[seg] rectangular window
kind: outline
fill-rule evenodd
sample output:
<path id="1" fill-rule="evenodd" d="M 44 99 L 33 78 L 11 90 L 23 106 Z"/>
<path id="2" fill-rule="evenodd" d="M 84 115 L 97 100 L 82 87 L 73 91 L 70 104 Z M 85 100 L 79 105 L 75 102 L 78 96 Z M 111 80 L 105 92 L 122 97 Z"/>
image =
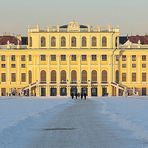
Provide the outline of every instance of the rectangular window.
<path id="1" fill-rule="evenodd" d="M 76 55 L 72 55 L 71 58 L 72 61 L 76 61 Z"/>
<path id="2" fill-rule="evenodd" d="M 126 82 L 126 73 L 122 73 L 122 81 L 125 82 Z"/>
<path id="3" fill-rule="evenodd" d="M 21 55 L 21 61 L 25 61 L 26 60 L 26 56 L 25 55 Z"/>
<path id="4" fill-rule="evenodd" d="M 119 61 L 120 56 L 118 55 L 116 55 L 116 61 Z"/>
<path id="5" fill-rule="evenodd" d="M 96 55 L 92 55 L 92 57 L 91 55 L 92 61 L 96 61 L 97 60 L 97 56 Z"/>
<path id="6" fill-rule="evenodd" d="M 16 60 L 16 56 L 15 55 L 11 55 L 11 61 L 15 61 Z"/>
<path id="7" fill-rule="evenodd" d="M 142 55 L 142 61 L 146 61 L 146 55 Z"/>
<path id="8" fill-rule="evenodd" d="M 46 61 L 46 55 L 40 55 L 40 60 L 42 61 Z"/>
<path id="9" fill-rule="evenodd" d="M 25 64 L 21 64 L 21 68 L 26 68 L 26 65 Z"/>
<path id="10" fill-rule="evenodd" d="M 61 61 L 66 61 L 66 55 L 61 55 Z"/>
<path id="11" fill-rule="evenodd" d="M 21 73 L 21 82 L 26 82 L 26 73 Z"/>
<path id="12" fill-rule="evenodd" d="M 142 68 L 146 68 L 146 64 L 142 64 Z"/>
<path id="13" fill-rule="evenodd" d="M 136 82 L 136 73 L 132 73 L 132 82 Z"/>
<path id="14" fill-rule="evenodd" d="M 146 82 L 146 73 L 144 73 L 146 72 L 142 73 L 142 82 Z"/>
<path id="15" fill-rule="evenodd" d="M 51 61 L 56 61 L 56 55 L 51 55 Z"/>
<path id="16" fill-rule="evenodd" d="M 16 68 L 16 64 L 11 64 L 11 68 Z"/>
<path id="17" fill-rule="evenodd" d="M 102 61 L 107 61 L 107 55 L 102 55 Z"/>
<path id="18" fill-rule="evenodd" d="M 32 61 L 32 55 L 29 55 L 29 61 Z"/>
<path id="19" fill-rule="evenodd" d="M 6 73 L 1 73 L 1 82 L 6 82 Z"/>
<path id="20" fill-rule="evenodd" d="M 122 61 L 126 61 L 126 55 L 122 55 Z"/>
<path id="21" fill-rule="evenodd" d="M 16 73 L 11 73 L 11 82 L 16 82 Z"/>
<path id="22" fill-rule="evenodd" d="M 132 68 L 136 68 L 136 64 L 132 64 Z"/>
<path id="23" fill-rule="evenodd" d="M 5 55 L 1 55 L 1 61 L 6 61 L 6 59 Z"/>
<path id="24" fill-rule="evenodd" d="M 136 55 L 132 55 L 132 61 L 136 61 Z"/>
<path id="25" fill-rule="evenodd" d="M 82 61 L 87 61 L 87 56 L 86 55 L 82 55 L 82 57 L 81 55 Z"/>
<path id="26" fill-rule="evenodd" d="M 6 64 L 1 64 L 1 68 L 6 68 Z"/>
<path id="27" fill-rule="evenodd" d="M 126 64 L 122 64 L 122 68 L 126 68 Z"/>

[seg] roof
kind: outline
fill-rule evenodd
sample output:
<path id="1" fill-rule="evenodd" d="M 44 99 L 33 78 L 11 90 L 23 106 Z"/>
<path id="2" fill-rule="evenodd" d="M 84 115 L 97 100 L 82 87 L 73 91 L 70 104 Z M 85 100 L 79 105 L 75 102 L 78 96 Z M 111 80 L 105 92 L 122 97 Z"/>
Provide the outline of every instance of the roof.
<path id="1" fill-rule="evenodd" d="M 59 27 L 61 28 L 68 28 L 68 25 L 63 25 L 61 26 Z M 88 28 L 88 27 L 84 25 L 80 25 L 80 28 Z"/>
<path id="2" fill-rule="evenodd" d="M 143 36 L 136 35 L 138 36 L 132 36 L 128 37 L 129 41 L 133 43 L 137 43 L 138 44 L 139 40 L 141 44 L 148 44 L 148 36 L 147 35 Z"/>
<path id="3" fill-rule="evenodd" d="M 121 44 L 125 44 L 127 42 L 128 38 L 127 36 L 120 36 L 119 39 L 119 43 Z"/>
<path id="4" fill-rule="evenodd" d="M 6 45 L 8 42 L 8 40 L 10 44 L 12 44 L 17 45 L 19 40 L 17 37 L 13 36 L 0 36 L 0 45 Z"/>
<path id="5" fill-rule="evenodd" d="M 119 40 L 120 44 L 125 44 L 128 40 L 132 43 L 134 44 L 138 44 L 139 40 L 142 45 L 148 44 L 148 36 L 147 35 L 143 36 L 135 35 L 137 36 L 120 36 Z"/>

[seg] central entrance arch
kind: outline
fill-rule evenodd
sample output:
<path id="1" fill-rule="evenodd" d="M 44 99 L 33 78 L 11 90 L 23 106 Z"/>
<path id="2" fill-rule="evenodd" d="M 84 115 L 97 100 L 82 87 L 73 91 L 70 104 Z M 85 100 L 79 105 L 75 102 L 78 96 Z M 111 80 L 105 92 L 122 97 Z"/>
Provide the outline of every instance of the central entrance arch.
<path id="1" fill-rule="evenodd" d="M 72 93 L 75 94 L 77 93 L 77 87 L 76 86 L 72 86 L 70 90 L 71 95 Z"/>
<path id="2" fill-rule="evenodd" d="M 88 88 L 86 87 L 82 87 L 81 90 L 81 94 L 87 93 L 85 94 L 88 95 Z"/>

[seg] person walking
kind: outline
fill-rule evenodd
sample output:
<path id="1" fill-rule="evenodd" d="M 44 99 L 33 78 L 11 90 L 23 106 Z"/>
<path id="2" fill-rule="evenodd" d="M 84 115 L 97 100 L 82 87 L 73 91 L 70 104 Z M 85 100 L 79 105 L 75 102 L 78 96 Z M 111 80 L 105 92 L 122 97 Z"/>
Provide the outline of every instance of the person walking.
<path id="1" fill-rule="evenodd" d="M 84 94 L 84 98 L 86 101 L 86 98 L 87 94 L 85 92 Z"/>
<path id="2" fill-rule="evenodd" d="M 81 93 L 81 101 L 83 98 L 83 93 Z"/>
<path id="3" fill-rule="evenodd" d="M 71 93 L 71 97 L 73 100 L 74 96 L 74 93 Z"/>
<path id="4" fill-rule="evenodd" d="M 78 96 L 78 95 L 76 92 L 75 94 L 76 100 Z"/>

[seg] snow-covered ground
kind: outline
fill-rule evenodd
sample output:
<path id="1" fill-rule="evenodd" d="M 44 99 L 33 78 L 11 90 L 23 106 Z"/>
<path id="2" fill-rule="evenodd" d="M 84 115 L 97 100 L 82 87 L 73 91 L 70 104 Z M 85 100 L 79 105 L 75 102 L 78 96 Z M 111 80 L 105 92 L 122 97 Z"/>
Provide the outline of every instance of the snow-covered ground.
<path id="1" fill-rule="evenodd" d="M 64 107 L 71 104 L 72 103 L 70 99 L 66 98 L 47 98 L 39 97 L 35 98 L 23 97 L 1 97 L 0 100 L 0 148 L 18 148 L 25 147 L 26 142 L 27 143 L 26 139 L 29 138 L 33 137 L 32 133 L 28 133 L 28 129 L 33 126 L 35 130 L 35 128 L 40 126 L 44 123 L 49 120 L 49 117 L 51 117 L 55 115 L 60 110 L 58 110 L 58 106 L 65 104 L 65 106 Z M 48 116 L 48 118 L 45 117 L 46 113 Z M 48 115 L 49 110 L 50 111 L 50 115 Z M 56 107 L 56 110 L 53 109 Z M 60 109 L 65 109 L 63 108 L 59 108 Z"/>
<path id="2" fill-rule="evenodd" d="M 32 137 L 35 139 L 37 129 L 44 124 L 50 120 L 52 120 L 53 115 L 54 116 L 66 108 L 66 107 L 71 106 L 75 103 L 80 103 L 75 101 L 68 98 L 40 98 L 26 98 L 22 97 L 20 98 L 12 97 L 14 98 L 5 97 L 1 97 L 0 100 L 0 148 L 23 148 L 28 146 L 26 145 L 31 138 Z M 100 111 L 101 114 L 104 115 L 104 118 L 110 118 L 109 126 L 116 128 L 128 131 L 126 136 L 129 136 L 129 138 L 134 137 L 139 140 L 148 141 L 148 97 L 109 97 L 107 98 L 90 98 L 100 106 L 101 106 Z M 34 129 L 34 132 L 28 132 Z"/>
<path id="3" fill-rule="evenodd" d="M 106 98 L 102 100 L 101 101 L 101 102 L 103 106 L 102 112 L 106 117 L 111 118 L 111 121 L 114 122 L 114 126 L 118 126 L 118 128 L 121 128 L 126 130 L 130 132 L 132 134 L 126 136 L 133 136 L 138 139 L 140 140 L 147 141 L 148 143 L 148 97 L 122 97 L 114 98 L 110 97 L 112 98 Z"/>

